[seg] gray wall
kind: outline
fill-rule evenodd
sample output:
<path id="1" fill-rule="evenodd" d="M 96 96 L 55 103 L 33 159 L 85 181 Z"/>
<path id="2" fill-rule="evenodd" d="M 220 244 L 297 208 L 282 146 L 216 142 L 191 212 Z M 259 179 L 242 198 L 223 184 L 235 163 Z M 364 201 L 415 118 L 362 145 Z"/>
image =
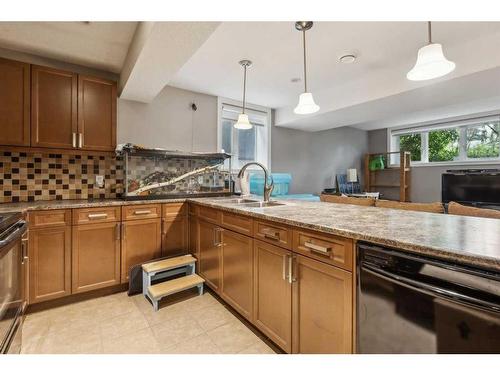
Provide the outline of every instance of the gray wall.
<path id="1" fill-rule="evenodd" d="M 446 166 L 423 166 L 413 167 L 411 171 L 411 200 L 414 202 L 430 202 L 441 201 L 441 176 L 447 169 L 484 168 L 500 168 L 500 164 L 479 165 L 468 164 L 464 165 L 455 164 Z M 387 151 L 387 129 L 368 131 L 369 153 L 383 152 Z"/>
<path id="2" fill-rule="evenodd" d="M 150 103 L 143 103 L 121 99 L 118 100 L 117 118 L 118 126 L 118 144 L 130 142 L 150 147 L 159 147 L 173 150 L 192 151 L 205 151 L 214 152 L 217 148 L 217 97 L 166 86 L 158 96 Z M 196 103 L 198 108 L 195 112 L 191 108 L 191 103 Z"/>
<path id="3" fill-rule="evenodd" d="M 272 172 L 288 172 L 292 174 L 291 193 L 319 193 L 326 187 L 335 187 L 335 174 L 345 174 L 347 168 L 356 168 L 361 181 L 363 176 L 362 159 L 368 148 L 368 138 L 367 131 L 346 127 L 317 132 L 307 132 L 277 127 L 272 128 Z"/>

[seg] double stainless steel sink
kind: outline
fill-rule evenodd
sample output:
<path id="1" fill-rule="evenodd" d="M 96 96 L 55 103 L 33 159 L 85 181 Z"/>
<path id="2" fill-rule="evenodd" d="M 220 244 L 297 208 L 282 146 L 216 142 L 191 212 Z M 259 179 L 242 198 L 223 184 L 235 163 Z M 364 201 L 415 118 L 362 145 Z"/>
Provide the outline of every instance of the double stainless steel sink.
<path id="1" fill-rule="evenodd" d="M 275 201 L 262 201 L 254 199 L 242 198 L 224 198 L 226 199 L 222 199 L 218 200 L 219 202 L 232 204 L 241 205 L 245 207 L 254 207 L 261 208 L 286 205 L 283 203 Z"/>

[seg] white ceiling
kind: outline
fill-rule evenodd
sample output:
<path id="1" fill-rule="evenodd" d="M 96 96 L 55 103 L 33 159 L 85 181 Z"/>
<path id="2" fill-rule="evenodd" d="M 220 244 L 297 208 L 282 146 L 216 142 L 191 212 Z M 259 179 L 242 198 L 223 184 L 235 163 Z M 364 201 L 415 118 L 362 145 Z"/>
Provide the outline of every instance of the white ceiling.
<path id="1" fill-rule="evenodd" d="M 121 70 L 138 22 L 4 22 L 0 22 L 0 47 L 17 51 L 60 60 L 65 62 L 87 66 L 93 68 L 117 73 Z"/>
<path id="2" fill-rule="evenodd" d="M 452 74 L 437 80 L 422 82 L 411 82 L 406 79 L 406 72 L 414 65 L 418 48 L 426 44 L 426 22 L 317 22 L 307 34 L 308 50 L 308 84 L 322 110 L 313 116 L 298 116 L 292 113 L 304 83 L 291 83 L 293 77 L 302 77 L 302 46 L 300 33 L 295 30 L 293 22 L 224 22 L 217 29 L 168 84 L 176 87 L 236 99 L 241 99 L 242 81 L 242 69 L 237 63 L 241 58 L 249 58 L 255 63 L 248 71 L 247 97 L 249 102 L 276 108 L 276 125 L 311 131 L 358 124 L 356 117 L 335 119 L 335 111 L 367 103 L 487 69 L 500 66 L 500 49 L 496 48 L 500 41 L 500 22 L 433 22 L 433 40 L 443 44 L 446 56 L 457 63 L 457 68 Z M 338 58 L 345 53 L 355 53 L 358 57 L 355 63 L 347 65 L 338 63 Z M 412 96 L 414 100 L 419 100 L 418 92 Z M 452 98 L 457 93 L 444 93 Z M 370 112 L 369 105 L 364 111 Z"/>

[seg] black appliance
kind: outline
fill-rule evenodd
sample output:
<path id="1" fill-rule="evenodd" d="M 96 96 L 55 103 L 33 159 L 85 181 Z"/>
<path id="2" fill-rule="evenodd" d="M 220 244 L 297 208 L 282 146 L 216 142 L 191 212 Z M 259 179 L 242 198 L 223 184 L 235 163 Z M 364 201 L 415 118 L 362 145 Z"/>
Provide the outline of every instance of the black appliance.
<path id="1" fill-rule="evenodd" d="M 482 207 L 500 208 L 500 169 L 467 169 L 463 170 L 448 170 L 442 174 L 442 203 L 448 203 L 452 201 L 464 204 Z"/>
<path id="2" fill-rule="evenodd" d="M 391 249 L 359 242 L 357 249 L 357 348 L 359 353 L 500 353 L 500 273 L 452 264 Z"/>
<path id="3" fill-rule="evenodd" d="M 27 223 L 23 220 L 21 213 L 2 213 L 0 216 L 0 353 L 19 353 L 21 348 L 21 339 L 23 315 L 26 307 L 26 302 L 24 276 L 24 265 L 26 257 L 26 243 L 23 239 L 27 230 Z"/>

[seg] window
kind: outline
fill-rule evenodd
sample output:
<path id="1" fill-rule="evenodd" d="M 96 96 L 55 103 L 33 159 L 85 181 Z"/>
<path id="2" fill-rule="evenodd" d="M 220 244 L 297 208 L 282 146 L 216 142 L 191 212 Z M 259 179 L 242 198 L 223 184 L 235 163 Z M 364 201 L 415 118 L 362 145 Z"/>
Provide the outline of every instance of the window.
<path id="1" fill-rule="evenodd" d="M 390 151 L 410 151 L 412 164 L 441 163 L 490 162 L 500 162 L 500 116 L 491 116 L 480 118 L 411 128 L 390 130 Z M 398 158 L 393 157 L 392 164 L 398 163 Z"/>
<path id="2" fill-rule="evenodd" d="M 270 168 L 269 162 L 270 148 L 270 125 L 271 114 L 270 109 L 262 107 L 252 106 L 245 109 L 253 126 L 251 129 L 245 130 L 233 128 L 242 109 L 240 103 L 231 100 L 219 99 L 218 149 L 226 152 L 232 155 L 231 162 L 233 170 L 238 170 L 245 164 L 252 161 L 256 161 L 261 163 Z"/>

